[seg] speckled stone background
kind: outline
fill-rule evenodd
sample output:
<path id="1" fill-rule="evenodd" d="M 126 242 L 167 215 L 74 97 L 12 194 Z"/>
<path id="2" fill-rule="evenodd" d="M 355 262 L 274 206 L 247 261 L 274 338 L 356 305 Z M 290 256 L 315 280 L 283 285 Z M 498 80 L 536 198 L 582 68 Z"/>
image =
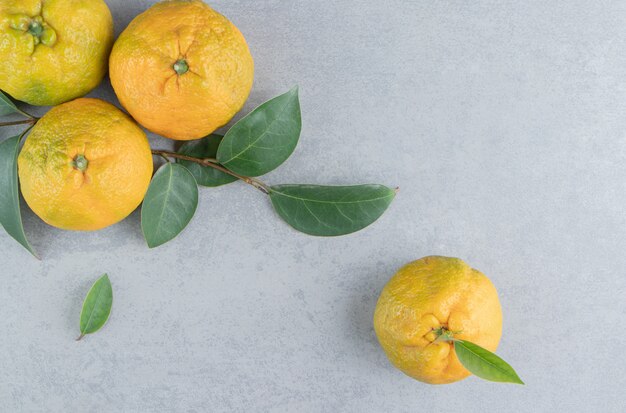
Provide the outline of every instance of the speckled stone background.
<path id="1" fill-rule="evenodd" d="M 43 259 L 35 260 L 4 233 L 0 233 L 0 410 L 8 412 L 382 412 L 452 411 L 459 412 L 622 412 L 626 410 L 626 332 L 626 3 L 622 1 L 344 1 L 214 0 L 213 6 L 233 20 L 247 37 L 256 62 L 256 82 L 245 111 L 299 83 L 304 124 L 300 146 L 289 161 L 265 178 L 269 183 L 381 183 L 402 188 L 391 208 L 378 222 L 360 233 L 340 238 L 314 238 L 297 233 L 279 220 L 262 194 L 242 184 L 202 190 L 199 208 L 191 226 L 177 240 L 153 251 L 143 245 L 138 212 L 118 225 L 96 233 L 59 232 L 27 212 L 26 230 Z M 490 276 L 500 292 L 506 323 L 499 353 L 517 369 L 527 386 L 497 385 L 470 378 L 457 384 L 433 387 L 412 380 L 390 366 L 376 340 L 371 320 L 378 293 L 391 275 L 404 263 L 431 254 L 458 256 Z M 78 315 L 89 285 L 103 272 L 109 272 L 115 293 L 112 315 L 104 330 L 77 343 Z M 151 1 L 108 0 L 119 33 Z M 93 95 L 118 103 L 107 80 Z M 153 147 L 171 147 L 171 142 L 153 136 Z"/>

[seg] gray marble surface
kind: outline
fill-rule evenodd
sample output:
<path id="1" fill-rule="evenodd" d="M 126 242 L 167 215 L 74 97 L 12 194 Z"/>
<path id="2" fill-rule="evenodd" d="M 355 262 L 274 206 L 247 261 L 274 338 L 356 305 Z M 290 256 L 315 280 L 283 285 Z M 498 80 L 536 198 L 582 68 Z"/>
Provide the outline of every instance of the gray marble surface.
<path id="1" fill-rule="evenodd" d="M 27 212 L 26 230 L 43 259 L 37 262 L 5 234 L 0 233 L 0 410 L 10 412 L 414 412 L 418 411 L 491 412 L 623 412 L 626 408 L 625 323 L 626 317 L 626 3 L 622 1 L 343 1 L 215 0 L 212 5 L 235 22 L 247 38 L 256 62 L 256 83 L 244 112 L 299 83 L 303 116 L 302 140 L 289 162 L 264 178 L 271 183 L 305 182 L 335 184 L 377 182 L 402 188 L 390 210 L 376 224 L 354 235 L 329 239 L 304 236 L 280 221 L 263 195 L 241 183 L 202 191 L 199 208 L 191 226 L 178 239 L 156 250 L 149 250 L 142 239 L 138 212 L 120 224 L 95 233 L 62 232 L 49 227 Z M 383 285 L 401 264 L 431 254 L 458 256 L 488 275 L 499 289 L 505 321 L 499 354 L 516 367 L 526 386 L 492 384 L 473 378 L 447 386 L 427 386 L 405 376 L 390 365 L 376 341 L 371 321 L 376 299 Z M 109 272 L 116 295 L 112 315 L 104 330 L 76 343 L 80 306 L 90 284 L 103 272 Z M 119 32 L 151 1 L 108 0 Z M 93 95 L 117 103 L 107 80 Z M 152 136 L 153 147 L 170 148 L 172 142 Z"/>

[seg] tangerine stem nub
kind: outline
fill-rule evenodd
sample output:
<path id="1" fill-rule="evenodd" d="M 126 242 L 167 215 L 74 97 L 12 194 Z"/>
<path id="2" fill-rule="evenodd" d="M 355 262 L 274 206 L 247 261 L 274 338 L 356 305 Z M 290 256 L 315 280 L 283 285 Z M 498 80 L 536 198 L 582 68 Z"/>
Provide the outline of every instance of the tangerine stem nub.
<path id="1" fill-rule="evenodd" d="M 30 22 L 28 29 L 29 33 L 36 37 L 38 37 L 42 35 L 44 29 L 42 23 L 36 20 L 34 20 Z"/>
<path id="2" fill-rule="evenodd" d="M 77 154 L 72 163 L 74 167 L 82 172 L 84 172 L 87 168 L 89 163 L 87 159 L 81 154 Z"/>
<path id="3" fill-rule="evenodd" d="M 189 67 L 185 59 L 179 59 L 174 63 L 173 68 L 175 72 L 179 75 L 182 75 L 189 71 Z"/>
<path id="4" fill-rule="evenodd" d="M 436 342 L 450 342 L 459 341 L 453 337 L 457 334 L 463 333 L 461 332 L 463 331 L 455 331 L 447 330 L 449 329 L 443 326 L 433 330 L 437 338 L 433 341 Z"/>

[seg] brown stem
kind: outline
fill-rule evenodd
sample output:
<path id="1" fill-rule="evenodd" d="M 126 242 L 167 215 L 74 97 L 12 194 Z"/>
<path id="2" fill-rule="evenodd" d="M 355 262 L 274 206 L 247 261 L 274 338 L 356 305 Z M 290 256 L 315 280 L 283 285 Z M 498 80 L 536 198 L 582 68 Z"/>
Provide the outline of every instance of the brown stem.
<path id="1" fill-rule="evenodd" d="M 76 341 L 80 341 L 85 335 L 86 334 L 82 334 L 81 332 L 81 334 L 76 340 Z"/>
<path id="2" fill-rule="evenodd" d="M 36 123 L 36 119 L 30 119 L 26 120 L 16 121 L 4 122 L 0 123 L 0 127 L 17 125 L 28 124 L 32 124 Z"/>
<path id="3" fill-rule="evenodd" d="M 201 159 L 173 152 L 161 150 L 152 150 L 152 154 L 164 157 L 169 157 L 189 161 L 208 167 L 215 169 L 232 176 L 252 186 L 266 194 L 270 194 L 270 189 L 268 185 L 257 179 L 241 175 L 238 174 L 227 169 L 218 163 L 216 159 L 209 158 Z"/>

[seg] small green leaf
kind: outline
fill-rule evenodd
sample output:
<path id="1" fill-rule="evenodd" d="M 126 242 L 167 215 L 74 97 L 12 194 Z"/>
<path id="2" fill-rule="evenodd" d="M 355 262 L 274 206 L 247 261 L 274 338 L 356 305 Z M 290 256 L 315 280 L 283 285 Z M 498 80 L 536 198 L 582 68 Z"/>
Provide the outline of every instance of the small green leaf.
<path id="1" fill-rule="evenodd" d="M 289 224 L 297 230 L 308 234 L 320 236 L 335 236 L 347 234 L 363 229 L 378 219 L 389 206 L 395 195 L 395 190 L 382 185 L 329 186 L 307 185 L 280 185 L 271 187 L 270 196 L 273 205 L 278 214 Z"/>
<path id="2" fill-rule="evenodd" d="M 198 185 L 210 187 L 214 187 L 234 182 L 237 178 L 220 171 L 213 168 L 207 167 L 194 162 L 183 160 L 176 161 L 186 167 L 195 178 Z M 224 136 L 213 134 L 201 139 L 193 141 L 189 141 L 182 145 L 177 153 L 200 159 L 215 158 L 221 141 Z"/>
<path id="3" fill-rule="evenodd" d="M 1 90 L 0 92 L 0 116 L 3 116 L 14 113 L 23 113 L 22 111 L 17 108 L 15 104 L 11 101 L 9 97 L 5 95 Z"/>
<path id="4" fill-rule="evenodd" d="M 9 235 L 17 241 L 32 254 L 36 257 L 36 254 L 27 239 L 24 231 L 20 209 L 18 176 L 17 167 L 17 159 L 20 140 L 20 136 L 15 136 L 0 143 L 0 223 Z"/>
<path id="5" fill-rule="evenodd" d="M 149 247 L 153 248 L 168 242 L 179 234 L 187 225 L 194 215 L 198 202 L 198 187 L 192 174 L 182 165 L 168 162 L 159 169 L 154 176 L 146 194 L 141 211 L 141 224 L 143 233 Z"/>
<path id="6" fill-rule="evenodd" d="M 107 274 L 103 274 L 91 287 L 83 303 L 80 319 L 80 335 L 77 340 L 82 339 L 85 335 L 94 333 L 101 329 L 108 320 L 111 310 L 113 298 L 111 285 Z"/>
<path id="7" fill-rule="evenodd" d="M 248 176 L 258 176 L 268 173 L 286 161 L 292 153 L 297 145 L 301 130 L 301 117 L 297 86 L 288 92 L 264 103 L 240 120 L 228 130 L 217 152 L 217 158 L 220 163 L 231 171 Z"/>
<path id="8" fill-rule="evenodd" d="M 506 382 L 520 384 L 524 384 L 512 367 L 502 359 L 495 354 L 473 343 L 463 340 L 456 340 L 454 343 L 454 349 L 459 360 L 465 368 L 475 375 L 486 380 L 497 382 Z"/>

